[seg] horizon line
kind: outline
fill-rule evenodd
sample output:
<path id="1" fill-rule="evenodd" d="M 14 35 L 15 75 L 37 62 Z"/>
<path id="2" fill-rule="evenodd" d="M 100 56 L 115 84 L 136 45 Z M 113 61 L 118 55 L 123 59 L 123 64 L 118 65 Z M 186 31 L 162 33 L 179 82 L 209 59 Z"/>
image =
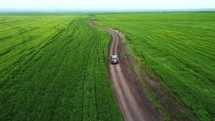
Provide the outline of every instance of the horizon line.
<path id="1" fill-rule="evenodd" d="M 46 12 L 169 12 L 167 11 L 171 12 L 171 11 L 175 12 L 179 11 L 178 12 L 182 11 L 181 12 L 189 11 L 193 12 L 191 11 L 215 11 L 215 8 L 190 8 L 168 9 L 169 8 L 165 9 L 138 9 L 140 8 L 134 9 L 129 9 L 123 8 L 125 9 L 119 8 L 113 8 L 107 9 L 109 8 L 103 9 L 75 9 L 59 8 L 41 8 L 37 9 L 25 8 L 0 8 L 0 12 L 16 12 L 14 13 L 19 12 L 43 12 L 41 13 Z"/>

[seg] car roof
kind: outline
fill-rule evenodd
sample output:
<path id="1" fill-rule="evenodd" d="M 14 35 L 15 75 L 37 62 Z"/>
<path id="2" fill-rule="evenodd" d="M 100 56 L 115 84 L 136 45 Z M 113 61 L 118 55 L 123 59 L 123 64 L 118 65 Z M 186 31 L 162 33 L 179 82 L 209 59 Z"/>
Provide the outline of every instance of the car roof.
<path id="1" fill-rule="evenodd" d="M 118 58 L 118 56 L 117 55 L 113 55 L 110 57 L 114 58 Z"/>

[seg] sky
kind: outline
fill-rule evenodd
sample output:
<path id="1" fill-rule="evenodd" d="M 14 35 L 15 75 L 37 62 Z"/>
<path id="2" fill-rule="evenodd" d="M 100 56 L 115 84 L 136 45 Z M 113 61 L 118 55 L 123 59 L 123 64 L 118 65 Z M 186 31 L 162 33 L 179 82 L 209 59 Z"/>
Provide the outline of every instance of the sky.
<path id="1" fill-rule="evenodd" d="M 215 9 L 215 0 L 0 0 L 0 9 L 26 9 L 30 10 L 30 9 L 34 10 L 38 10 L 42 9 L 44 10 L 49 9 L 74 10 L 101 10 L 112 9 L 133 10 L 144 9 L 142 10 L 153 9 L 157 9 L 155 10 L 164 9 L 206 9 L 210 8 Z"/>

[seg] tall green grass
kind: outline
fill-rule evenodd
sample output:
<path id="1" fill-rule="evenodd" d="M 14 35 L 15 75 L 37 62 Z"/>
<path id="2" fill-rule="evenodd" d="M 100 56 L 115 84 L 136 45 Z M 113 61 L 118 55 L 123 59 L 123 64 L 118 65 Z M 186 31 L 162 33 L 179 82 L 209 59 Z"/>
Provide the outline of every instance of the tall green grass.
<path id="1" fill-rule="evenodd" d="M 177 97 L 194 113 L 198 120 L 205 121 L 215 120 L 215 48 L 215 12 L 209 12 L 179 13 L 150 13 L 104 14 L 98 14 L 96 22 L 101 25 L 111 27 L 119 30 L 125 34 L 127 39 L 127 44 L 131 49 L 131 53 L 139 64 L 143 63 L 147 63 L 153 70 L 168 86 Z"/>
<path id="2" fill-rule="evenodd" d="M 110 38 L 108 34 L 89 25 L 86 21 L 89 16 L 83 15 L 18 15 L 1 15 L 0 18 L 0 87 L 0 120 L 3 121 L 33 121 L 31 120 L 40 121 L 70 121 L 85 121 L 89 120 L 94 121 L 100 120 L 103 121 L 116 121 L 123 120 L 120 112 L 117 106 L 110 84 L 106 67 L 108 52 L 108 46 Z"/>

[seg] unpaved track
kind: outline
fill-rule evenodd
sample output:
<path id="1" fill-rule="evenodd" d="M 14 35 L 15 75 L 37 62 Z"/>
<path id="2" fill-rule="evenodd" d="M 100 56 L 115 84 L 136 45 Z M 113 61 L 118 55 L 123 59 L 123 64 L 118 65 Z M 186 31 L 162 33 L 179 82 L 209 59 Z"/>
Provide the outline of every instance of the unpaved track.
<path id="1" fill-rule="evenodd" d="M 162 119 L 160 115 L 153 109 L 147 100 L 144 92 L 140 83 L 135 81 L 126 79 L 121 67 L 123 65 L 119 64 L 112 65 L 109 61 L 108 65 L 108 69 L 110 78 L 115 95 L 121 110 L 126 121 L 161 121 Z M 105 27 L 101 27 L 96 25 L 90 20 L 87 22 L 92 25 L 103 29 L 110 33 L 111 37 L 111 42 L 109 46 L 109 57 L 114 54 L 121 55 L 118 53 L 118 46 L 119 40 L 120 42 L 122 38 L 118 32 L 114 30 Z"/>

